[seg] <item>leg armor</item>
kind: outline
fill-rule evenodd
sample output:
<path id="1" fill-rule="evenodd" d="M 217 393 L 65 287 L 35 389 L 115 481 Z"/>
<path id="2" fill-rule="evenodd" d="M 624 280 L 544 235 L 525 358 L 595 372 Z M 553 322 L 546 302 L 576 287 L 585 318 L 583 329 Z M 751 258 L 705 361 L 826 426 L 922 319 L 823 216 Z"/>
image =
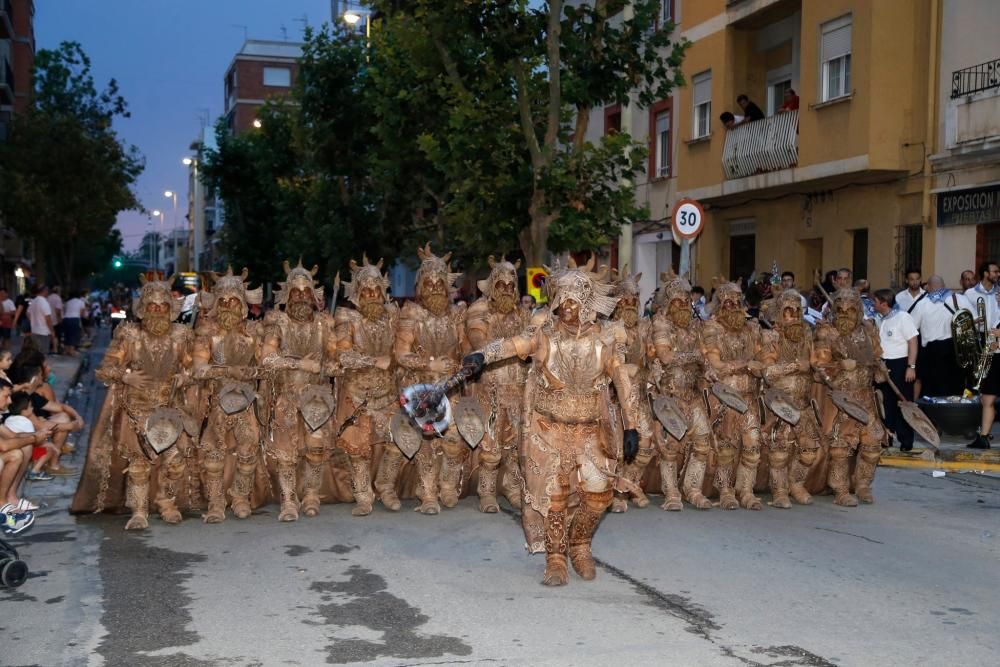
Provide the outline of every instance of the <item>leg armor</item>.
<path id="1" fill-rule="evenodd" d="M 182 517 L 176 505 L 176 499 L 180 482 L 183 477 L 186 468 L 184 455 L 179 442 L 175 447 L 171 449 L 161 462 L 157 475 L 158 487 L 156 499 L 157 508 L 161 518 L 165 523 L 176 524 L 181 523 Z"/>
<path id="2" fill-rule="evenodd" d="M 388 443 L 384 449 L 375 482 L 375 488 L 383 505 L 391 511 L 399 511 L 401 503 L 396 493 L 396 484 L 403 461 L 403 455 L 394 444 Z"/>
<path id="3" fill-rule="evenodd" d="M 560 586 L 568 583 L 567 553 L 568 549 L 567 536 L 567 495 L 569 491 L 568 484 L 560 488 L 560 495 L 551 497 L 551 504 L 544 521 L 545 531 L 545 541 L 546 565 L 542 583 L 548 586 Z"/>
<path id="4" fill-rule="evenodd" d="M 151 467 L 148 461 L 136 459 L 129 461 L 127 477 L 126 498 L 126 506 L 132 510 L 132 515 L 125 527 L 126 530 L 140 530 L 148 528 L 148 507 L 149 479 Z"/>
<path id="5" fill-rule="evenodd" d="M 457 506 L 461 489 L 464 460 L 469 451 L 467 445 L 460 439 L 453 439 L 446 435 L 441 444 L 443 455 L 441 462 L 440 479 L 440 503 L 447 508 Z M 494 502 L 495 500 L 495 483 L 494 485 Z"/>
<path id="6" fill-rule="evenodd" d="M 569 555 L 574 570 L 585 580 L 593 580 L 596 575 L 596 568 L 592 555 L 591 544 L 593 536 L 605 511 L 612 500 L 613 490 L 596 493 L 581 491 L 581 503 L 574 516 L 569 531 Z"/>
<path id="7" fill-rule="evenodd" d="M 250 496 L 252 489 L 257 462 L 257 454 L 252 450 L 246 451 L 242 447 L 237 455 L 236 473 L 229 491 L 233 513 L 236 517 L 242 519 L 249 517 L 251 513 Z"/>
<path id="8" fill-rule="evenodd" d="M 661 436 L 664 441 L 660 448 L 660 462 L 661 486 L 665 499 L 660 508 L 667 511 L 679 511 L 683 509 L 682 496 L 678 482 L 679 464 L 683 450 L 683 444 L 667 434 Z M 700 475 L 704 476 L 704 468 Z"/>
<path id="9" fill-rule="evenodd" d="M 319 491 L 322 480 L 323 470 L 329 456 L 329 452 L 325 446 L 325 433 L 322 429 L 307 436 L 306 441 L 304 481 L 303 488 L 303 498 L 301 502 L 301 507 L 304 514 L 309 517 L 314 517 L 318 515 L 321 501 Z"/>
<path id="10" fill-rule="evenodd" d="M 479 453 L 479 475 L 477 489 L 479 497 L 479 508 L 482 513 L 495 513 L 499 511 L 499 507 L 496 496 L 497 490 L 498 469 L 501 459 L 501 451 L 481 449 Z"/>
<path id="11" fill-rule="evenodd" d="M 788 496 L 788 452 L 784 449 L 777 449 L 773 444 L 769 454 L 769 478 L 772 497 L 771 506 L 784 509 L 791 508 L 791 503 Z"/>
<path id="12" fill-rule="evenodd" d="M 351 480 L 352 491 L 357 505 L 352 511 L 353 516 L 366 516 L 372 512 L 374 500 L 374 494 L 372 490 L 372 485 L 369 459 L 361 456 L 350 456 L 350 462 L 352 475 Z"/>
<path id="13" fill-rule="evenodd" d="M 416 493 L 422 503 L 414 510 L 423 514 L 434 515 L 440 513 L 440 505 L 438 501 L 438 473 L 440 467 L 439 455 L 435 452 L 433 443 L 425 439 L 415 457 L 419 475 L 419 485 Z"/>
<path id="14" fill-rule="evenodd" d="M 223 490 L 223 474 L 225 459 L 224 450 L 212 448 L 204 454 L 202 466 L 205 477 L 205 485 L 208 502 L 208 509 L 203 515 L 203 522 L 208 523 L 221 523 L 225 517 L 226 500 Z"/>

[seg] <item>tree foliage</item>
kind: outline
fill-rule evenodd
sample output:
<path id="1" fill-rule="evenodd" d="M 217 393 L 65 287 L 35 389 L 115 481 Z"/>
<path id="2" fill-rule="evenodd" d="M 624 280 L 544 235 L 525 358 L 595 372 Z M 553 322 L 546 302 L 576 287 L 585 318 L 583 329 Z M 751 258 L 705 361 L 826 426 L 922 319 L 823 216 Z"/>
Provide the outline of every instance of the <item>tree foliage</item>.
<path id="1" fill-rule="evenodd" d="M 66 287 L 78 285 L 91 272 L 99 271 L 121 247 L 121 237 L 113 228 L 118 212 L 139 207 L 131 187 L 145 165 L 134 147 L 124 145 L 111 127 L 114 117 L 128 117 L 127 105 L 113 79 L 99 92 L 90 73 L 90 60 L 77 42 L 63 42 L 57 50 L 40 50 L 36 56 L 32 107 L 15 117 L 7 144 L 0 144 L 0 180 L 4 185 L 4 196 L 0 198 L 0 217 L 24 239 L 34 240 L 36 250 L 36 276 L 45 281 L 47 272 Z"/>

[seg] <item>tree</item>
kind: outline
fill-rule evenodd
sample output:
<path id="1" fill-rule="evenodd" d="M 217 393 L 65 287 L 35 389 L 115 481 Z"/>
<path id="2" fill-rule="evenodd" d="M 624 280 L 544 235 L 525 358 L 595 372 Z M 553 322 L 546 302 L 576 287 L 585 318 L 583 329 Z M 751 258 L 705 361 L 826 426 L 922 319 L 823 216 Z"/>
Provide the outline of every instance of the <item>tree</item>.
<path id="1" fill-rule="evenodd" d="M 643 168 L 645 150 L 626 135 L 603 138 L 597 145 L 586 140 L 590 111 L 611 104 L 639 103 L 642 107 L 665 97 L 682 80 L 679 68 L 686 45 L 669 40 L 673 25 L 656 26 L 660 3 L 655 0 L 637 0 L 631 3 L 631 16 L 616 15 L 626 4 L 620 0 L 599 0 L 571 5 L 559 0 L 536 6 L 526 0 L 484 4 L 473 12 L 465 0 L 416 0 L 404 4 L 391 0 L 375 0 L 374 4 L 384 17 L 382 29 L 392 34 L 400 25 L 419 34 L 405 42 L 409 59 L 446 80 L 451 90 L 449 114 L 466 120 L 451 127 L 450 133 L 485 131 L 494 136 L 494 128 L 515 126 L 520 130 L 518 152 L 528 155 L 526 222 L 518 229 L 521 248 L 532 265 L 547 260 L 548 250 L 574 250 L 586 244 L 606 243 L 622 223 L 647 213 L 635 205 L 631 181 Z M 439 153 L 436 158 L 462 161 L 468 155 Z M 462 191 L 469 179 L 452 185 Z M 481 194 L 481 188 L 474 184 L 470 191 Z"/>
<path id="2" fill-rule="evenodd" d="M 70 288 L 77 285 L 82 277 L 100 269 L 120 247 L 121 237 L 113 229 L 118 212 L 139 207 L 131 187 L 143 168 L 143 160 L 134 147 L 124 145 L 111 128 L 114 117 L 128 117 L 127 106 L 113 79 L 102 92 L 97 90 L 90 72 L 90 61 L 77 42 L 63 42 L 57 50 L 41 50 L 36 54 L 33 104 L 26 112 L 15 117 L 7 144 L 0 146 L 0 182 L 4 182 L 5 196 L 0 199 L 0 217 L 24 238 L 34 240 L 36 247 L 36 275 L 45 281 L 47 267 L 58 282 Z"/>

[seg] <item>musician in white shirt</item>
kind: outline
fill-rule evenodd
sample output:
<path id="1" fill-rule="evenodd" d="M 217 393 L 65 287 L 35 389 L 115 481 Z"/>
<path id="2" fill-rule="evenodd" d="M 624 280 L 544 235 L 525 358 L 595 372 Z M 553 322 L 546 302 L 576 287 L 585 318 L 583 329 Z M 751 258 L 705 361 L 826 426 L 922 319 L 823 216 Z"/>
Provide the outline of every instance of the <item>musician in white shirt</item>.
<path id="1" fill-rule="evenodd" d="M 921 272 L 917 269 L 912 268 L 907 270 L 906 277 L 906 281 L 907 287 L 896 294 L 895 298 L 896 302 L 900 309 L 913 314 L 913 304 L 920 300 L 925 291 L 921 286 Z"/>
<path id="2" fill-rule="evenodd" d="M 980 297 L 985 305 L 986 319 L 985 326 L 988 331 L 1000 332 L 996 327 L 1000 324 L 1000 292 L 996 284 L 1000 278 L 1000 265 L 993 261 L 986 261 L 979 268 L 980 283 L 966 291 L 965 295 L 975 308 Z M 1000 392 L 1000 359 L 996 358 L 997 351 L 994 346 L 994 354 L 989 373 L 982 380 L 980 387 L 980 400 L 982 407 L 981 427 L 978 436 L 967 447 L 975 449 L 990 449 L 991 431 L 995 415 L 995 401 Z"/>
<path id="3" fill-rule="evenodd" d="M 966 373 L 958 364 L 955 354 L 951 326 L 952 319 L 958 311 L 964 309 L 974 314 L 974 308 L 965 296 L 947 289 L 941 276 L 933 275 L 927 280 L 927 293 L 913 308 L 911 315 L 920 334 L 921 349 L 918 356 L 917 375 L 922 383 L 922 394 L 929 396 L 952 396 L 961 395 L 965 387 Z"/>
<path id="4" fill-rule="evenodd" d="M 918 332 L 911 316 L 895 306 L 893 290 L 881 289 L 874 292 L 874 308 L 881 317 L 879 328 L 882 356 L 890 377 L 907 400 L 913 400 L 913 384 L 916 378 L 917 340 Z M 912 451 L 914 436 L 913 429 L 902 417 L 899 407 L 899 399 L 887 385 L 882 387 L 886 427 L 896 435 L 901 451 Z"/>

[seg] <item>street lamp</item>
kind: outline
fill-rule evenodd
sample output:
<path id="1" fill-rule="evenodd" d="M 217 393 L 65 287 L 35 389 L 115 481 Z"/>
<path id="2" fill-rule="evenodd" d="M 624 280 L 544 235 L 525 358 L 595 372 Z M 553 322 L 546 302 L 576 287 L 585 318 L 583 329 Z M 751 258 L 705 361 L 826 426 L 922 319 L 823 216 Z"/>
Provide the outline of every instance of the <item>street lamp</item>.
<path id="1" fill-rule="evenodd" d="M 347 2 L 348 6 L 342 14 L 340 18 L 354 30 L 356 25 L 364 19 L 364 32 L 366 39 L 370 38 L 370 18 L 369 13 L 350 8 L 350 2 Z"/>
<path id="2" fill-rule="evenodd" d="M 182 160 L 182 164 L 186 166 L 190 166 L 194 161 L 191 157 L 184 157 Z"/>
<path id="3" fill-rule="evenodd" d="M 352 10 L 347 10 L 342 17 L 345 22 L 352 26 L 356 25 L 361 19 L 361 15 L 357 13 Z"/>
<path id="4" fill-rule="evenodd" d="M 259 129 L 262 127 L 262 123 L 260 119 L 254 119 L 252 123 L 253 127 Z"/>
<path id="5" fill-rule="evenodd" d="M 162 257 L 162 250 L 164 241 L 162 236 L 164 224 L 164 213 L 158 209 L 154 209 L 151 213 L 153 218 L 159 217 L 159 228 L 158 226 L 159 240 L 156 256 L 155 269 L 158 271 L 162 269 L 161 263 Z"/>
<path id="6" fill-rule="evenodd" d="M 177 273 L 179 266 L 179 260 L 177 252 L 178 248 L 178 243 L 176 231 L 177 227 L 178 199 L 177 201 L 177 192 L 172 190 L 167 190 L 163 193 L 165 197 L 173 200 L 173 222 L 172 226 L 173 244 L 174 266 L 174 272 Z"/>

